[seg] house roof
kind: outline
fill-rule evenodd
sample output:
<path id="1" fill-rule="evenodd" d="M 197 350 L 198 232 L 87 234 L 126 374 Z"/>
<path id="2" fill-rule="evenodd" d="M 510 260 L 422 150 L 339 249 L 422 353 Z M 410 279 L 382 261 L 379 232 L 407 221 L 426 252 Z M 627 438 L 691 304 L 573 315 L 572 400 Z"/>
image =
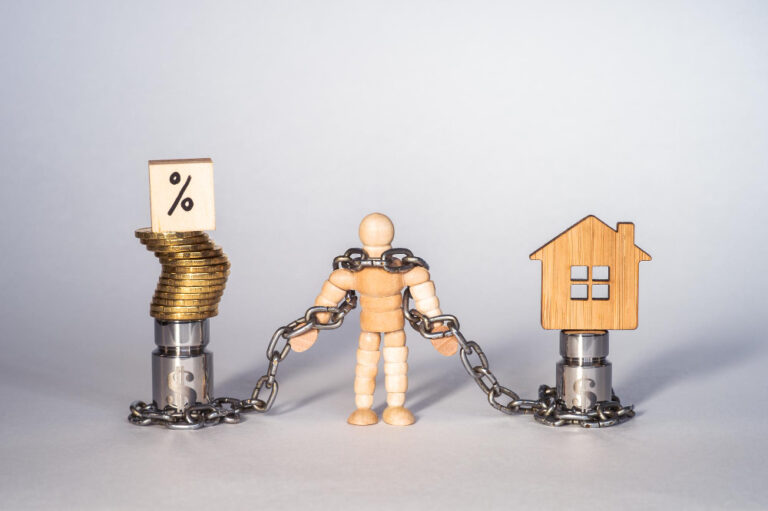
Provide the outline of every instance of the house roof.
<path id="1" fill-rule="evenodd" d="M 569 227 L 539 248 L 529 255 L 530 259 L 536 260 L 541 259 L 543 249 L 571 230 L 586 222 L 592 222 L 595 224 L 611 230 L 613 233 L 618 234 L 618 230 L 614 229 L 594 215 L 588 215 Z M 651 256 L 635 244 L 635 248 L 641 253 L 641 260 L 651 260 Z M 635 226 L 630 222 L 620 222 L 616 225 L 629 224 Z"/>

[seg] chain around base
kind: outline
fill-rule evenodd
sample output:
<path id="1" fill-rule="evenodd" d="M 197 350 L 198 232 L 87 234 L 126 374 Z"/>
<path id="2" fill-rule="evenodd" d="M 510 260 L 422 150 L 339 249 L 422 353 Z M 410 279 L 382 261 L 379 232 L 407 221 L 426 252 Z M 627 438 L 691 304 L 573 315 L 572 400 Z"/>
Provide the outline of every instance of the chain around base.
<path id="1" fill-rule="evenodd" d="M 445 314 L 429 318 L 415 309 L 410 309 L 411 292 L 406 288 L 403 297 L 402 305 L 405 317 L 411 325 L 415 329 L 425 338 L 432 339 L 455 336 L 460 346 L 459 356 L 463 366 L 479 387 L 487 396 L 489 405 L 505 414 L 533 414 L 535 419 L 540 423 L 555 427 L 573 424 L 588 428 L 593 427 L 609 427 L 626 421 L 636 415 L 632 406 L 623 406 L 614 393 L 610 401 L 599 402 L 592 408 L 586 411 L 568 408 L 563 402 L 557 399 L 556 389 L 545 385 L 539 386 L 539 400 L 521 399 L 517 393 L 499 384 L 498 380 L 489 368 L 488 359 L 476 341 L 467 341 L 461 332 L 459 321 L 455 316 Z M 473 354 L 478 361 L 474 364 L 470 359 Z M 437 330 L 438 325 L 444 327 Z"/>
<path id="2" fill-rule="evenodd" d="M 634 405 L 623 406 L 618 398 L 614 393 L 611 400 L 599 402 L 592 409 L 585 411 L 566 407 L 564 403 L 556 398 L 556 389 L 543 384 L 539 389 L 539 400 L 537 401 L 541 406 L 536 408 L 533 413 L 536 421 L 543 424 L 556 427 L 573 424 L 586 428 L 599 427 L 608 427 L 625 422 L 635 416 Z"/>
<path id="3" fill-rule="evenodd" d="M 599 402 L 592 408 L 586 411 L 568 408 L 557 397 L 556 388 L 545 385 L 540 386 L 538 400 L 521 399 L 513 390 L 501 385 L 489 367 L 488 360 L 478 343 L 466 340 L 460 330 L 460 324 L 455 316 L 446 314 L 429 318 L 410 306 L 410 290 L 406 288 L 402 302 L 403 313 L 411 326 L 427 339 L 433 339 L 454 336 L 460 345 L 460 359 L 466 371 L 486 395 L 490 405 L 504 414 L 532 414 L 537 422 L 555 427 L 574 424 L 587 428 L 611 426 L 622 423 L 635 416 L 633 405 L 623 406 L 614 393 L 610 401 Z M 258 380 L 250 398 L 242 400 L 228 397 L 217 398 L 207 404 L 197 403 L 181 411 L 170 406 L 160 409 L 155 405 L 137 401 L 131 404 L 128 420 L 133 424 L 142 426 L 160 424 L 172 429 L 196 429 L 221 423 L 231 424 L 240 422 L 242 413 L 250 412 L 265 413 L 271 408 L 278 391 L 276 376 L 278 366 L 291 350 L 289 340 L 312 329 L 324 330 L 340 328 L 345 316 L 357 306 L 357 296 L 350 290 L 336 307 L 310 307 L 302 317 L 278 329 L 273 335 L 267 349 L 268 371 Z M 429 267 L 426 262 L 404 249 L 391 249 L 378 259 L 371 259 L 360 249 L 351 249 L 335 259 L 332 266 L 357 271 L 365 267 L 378 267 L 390 272 L 400 272 L 418 266 Z M 331 313 L 330 321 L 321 323 L 316 316 L 321 313 Z M 261 390 L 266 387 L 270 393 L 266 399 L 259 398 Z M 276 349 L 281 338 L 286 342 L 281 349 Z M 469 360 L 472 355 L 476 356 L 479 364 Z"/>
<path id="4" fill-rule="evenodd" d="M 241 413 L 254 411 L 263 413 L 268 410 L 267 403 L 260 399 L 249 399 L 241 400 L 223 397 L 215 399 L 210 403 L 197 403 L 188 407 L 181 411 L 171 406 L 167 406 L 163 409 L 159 409 L 155 403 L 147 404 L 141 401 L 135 401 L 130 406 L 131 413 L 128 417 L 129 422 L 135 425 L 143 426 L 154 425 L 164 425 L 170 429 L 191 430 L 221 423 L 233 424 L 241 422 Z M 271 395 L 276 394 L 277 382 L 274 382 L 275 388 Z"/>
<path id="5" fill-rule="evenodd" d="M 253 390 L 250 398 L 242 400 L 230 397 L 222 397 L 214 399 L 209 403 L 197 403 L 186 408 L 182 411 L 170 406 L 160 409 L 155 403 L 147 404 L 141 401 L 135 401 L 130 406 L 131 413 L 127 420 L 133 424 L 142 426 L 155 425 L 164 425 L 171 429 L 196 429 L 221 423 L 232 424 L 240 422 L 242 413 L 253 412 L 264 413 L 270 410 L 278 393 L 279 387 L 276 377 L 278 367 L 291 351 L 290 339 L 313 329 L 326 330 L 340 327 L 346 315 L 357 306 L 357 295 L 350 290 L 336 307 L 315 306 L 308 308 L 305 315 L 276 330 L 271 339 L 266 351 L 267 358 L 269 362 L 267 373 L 259 378 Z M 320 322 L 316 316 L 323 313 L 330 314 L 330 319 L 325 323 Z M 264 399 L 260 398 L 263 387 L 269 391 L 269 395 Z M 278 344 L 282 339 L 285 343 L 278 350 Z"/>

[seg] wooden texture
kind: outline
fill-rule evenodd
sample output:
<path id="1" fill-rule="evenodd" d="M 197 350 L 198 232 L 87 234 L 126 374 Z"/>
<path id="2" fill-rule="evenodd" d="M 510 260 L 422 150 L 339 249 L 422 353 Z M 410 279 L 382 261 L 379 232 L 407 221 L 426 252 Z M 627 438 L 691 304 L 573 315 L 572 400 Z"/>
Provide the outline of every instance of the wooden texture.
<path id="1" fill-rule="evenodd" d="M 635 329 L 638 323 L 638 284 L 639 262 L 652 259 L 649 255 L 634 244 L 634 225 L 630 223 L 618 223 L 616 231 L 594 216 L 587 216 L 530 255 L 531 260 L 542 260 L 542 291 L 541 322 L 544 329 L 583 330 L 604 330 Z M 587 280 L 572 280 L 571 266 L 587 266 Z M 593 280 L 593 266 L 609 266 L 608 280 Z M 571 299 L 571 285 L 587 285 L 586 299 Z M 593 299 L 593 285 L 601 286 L 608 285 L 608 299 Z M 606 289 L 597 287 L 597 291 Z"/>
<path id="2" fill-rule="evenodd" d="M 435 294 L 435 287 L 426 269 L 418 267 L 404 273 L 392 273 L 380 268 L 365 268 L 357 272 L 343 269 L 336 269 L 324 284 L 314 305 L 332 306 L 341 301 L 346 291 L 354 289 L 359 295 L 361 333 L 359 340 L 354 386 L 356 410 L 346 420 L 352 425 L 368 425 L 378 423 L 378 417 L 372 410 L 379 353 L 379 340 L 383 335 L 384 343 L 383 353 L 387 407 L 382 415 L 384 422 L 395 425 L 410 425 L 415 420 L 411 412 L 404 406 L 408 382 L 407 373 L 408 369 L 406 339 L 403 329 L 405 321 L 402 309 L 402 293 L 406 285 L 410 287 L 416 309 L 429 317 L 440 315 L 439 301 Z M 371 257 L 381 257 L 384 251 L 390 249 L 394 234 L 394 227 L 387 217 L 379 213 L 374 213 L 365 217 L 361 223 L 359 233 L 364 251 Z M 317 340 L 318 330 L 312 330 L 290 340 L 291 347 L 297 351 L 305 351 Z M 432 340 L 433 346 L 443 355 L 450 356 L 458 350 L 458 341 L 453 337 Z M 327 322 L 329 318 L 327 314 L 317 316 L 321 322 Z"/>
<path id="3" fill-rule="evenodd" d="M 394 238 L 394 225 L 387 216 L 380 213 L 372 213 L 363 218 L 359 227 L 359 237 L 363 245 L 363 250 L 371 257 L 380 257 L 383 252 L 391 248 L 391 243 Z"/>
<path id="4" fill-rule="evenodd" d="M 214 184 L 212 160 L 207 159 L 157 160 L 149 161 L 149 170 L 151 226 L 153 232 L 181 231 L 179 232 L 215 230 Z"/>

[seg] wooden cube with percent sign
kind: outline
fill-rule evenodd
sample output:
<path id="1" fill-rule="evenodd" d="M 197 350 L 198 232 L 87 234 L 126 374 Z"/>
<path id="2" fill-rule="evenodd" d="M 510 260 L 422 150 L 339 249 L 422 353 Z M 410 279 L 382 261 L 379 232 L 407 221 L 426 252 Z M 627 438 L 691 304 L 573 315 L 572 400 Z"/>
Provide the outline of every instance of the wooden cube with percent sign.
<path id="1" fill-rule="evenodd" d="M 179 232 L 215 230 L 214 184 L 213 177 L 213 161 L 207 157 L 200 159 L 156 160 L 149 161 L 150 200 L 151 214 L 151 228 L 153 232 L 162 232 L 175 231 Z"/>

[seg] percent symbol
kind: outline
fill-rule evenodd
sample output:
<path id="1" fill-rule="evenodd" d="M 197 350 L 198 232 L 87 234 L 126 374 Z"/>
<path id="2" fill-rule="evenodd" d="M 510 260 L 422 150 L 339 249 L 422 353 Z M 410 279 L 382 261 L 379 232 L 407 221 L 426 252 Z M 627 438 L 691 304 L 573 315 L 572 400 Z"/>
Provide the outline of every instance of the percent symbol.
<path id="1" fill-rule="evenodd" d="M 191 176 L 187 176 L 186 180 L 175 200 L 168 212 L 168 215 L 171 216 L 180 202 L 183 210 L 188 212 L 193 208 L 194 204 L 193 200 L 188 197 L 182 199 L 183 195 L 191 181 Z M 173 172 L 170 176 L 170 181 L 172 185 L 177 185 L 181 180 L 181 175 L 177 172 Z"/>

